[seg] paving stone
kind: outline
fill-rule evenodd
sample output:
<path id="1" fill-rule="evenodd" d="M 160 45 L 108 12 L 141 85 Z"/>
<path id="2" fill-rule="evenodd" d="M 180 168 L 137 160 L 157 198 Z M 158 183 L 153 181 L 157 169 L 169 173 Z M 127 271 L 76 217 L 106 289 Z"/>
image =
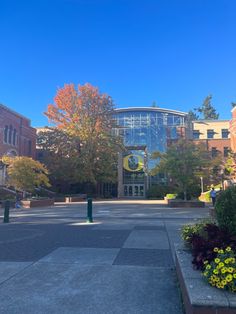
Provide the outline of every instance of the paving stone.
<path id="1" fill-rule="evenodd" d="M 171 271 L 147 267 L 115 266 L 80 266 L 73 264 L 35 263 L 23 273 L 21 273 L 8 282 L 4 286 L 0 286 L 0 313 L 7 313 L 23 314 L 68 313 L 91 314 L 118 314 L 122 313 L 135 314 L 171 314 L 169 313 L 181 314 L 182 311 L 178 293 L 176 287 L 176 280 L 175 273 Z"/>
<path id="2" fill-rule="evenodd" d="M 115 259 L 120 249 L 114 249 L 92 248 L 80 248 L 62 247 L 64 248 L 59 248 L 54 251 L 50 254 L 39 260 L 39 262 L 56 263 L 75 263 L 80 266 L 87 265 L 111 265 Z"/>
<path id="3" fill-rule="evenodd" d="M 163 249 L 169 249 L 169 243 L 166 232 L 158 230 L 135 230 L 130 233 L 130 234 L 123 246 L 125 248 L 136 248 Z"/>
<path id="4" fill-rule="evenodd" d="M 164 267 L 168 268 L 174 266 L 170 250 L 145 249 L 132 249 L 122 248 L 116 258 L 113 264 L 116 265 L 136 265 L 141 266 L 160 267 Z"/>
<path id="5" fill-rule="evenodd" d="M 33 263 L 27 262 L 0 262 L 0 283 L 1 283 L 5 281 L 13 276 L 27 267 Z"/>

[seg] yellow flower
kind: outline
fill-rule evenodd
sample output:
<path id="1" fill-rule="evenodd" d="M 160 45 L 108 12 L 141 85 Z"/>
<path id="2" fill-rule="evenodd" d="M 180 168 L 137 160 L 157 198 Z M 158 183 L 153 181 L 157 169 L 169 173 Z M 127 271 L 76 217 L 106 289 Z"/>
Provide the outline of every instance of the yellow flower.
<path id="1" fill-rule="evenodd" d="M 229 267 L 228 270 L 228 272 L 232 273 L 234 269 L 231 267 Z"/>
<path id="2" fill-rule="evenodd" d="M 217 262 L 217 265 L 220 261 L 220 259 L 219 258 L 215 258 L 214 260 L 216 264 Z"/>
<path id="3" fill-rule="evenodd" d="M 208 264 L 206 267 L 207 270 L 211 269 L 211 265 Z"/>
<path id="4" fill-rule="evenodd" d="M 219 265 L 220 268 L 224 267 L 224 263 L 222 262 L 220 262 Z"/>
<path id="5" fill-rule="evenodd" d="M 204 263 L 204 265 L 208 264 L 208 260 L 205 260 Z"/>
<path id="6" fill-rule="evenodd" d="M 208 272 L 206 270 L 204 273 L 203 271 L 203 276 L 205 276 L 205 278 L 208 274 Z"/>
<path id="7" fill-rule="evenodd" d="M 219 250 L 216 246 L 213 250 L 214 252 L 218 252 Z"/>
<path id="8" fill-rule="evenodd" d="M 225 279 L 220 282 L 224 285 L 228 284 L 227 283 L 227 281 Z"/>
<path id="9" fill-rule="evenodd" d="M 234 279 L 236 279 L 236 273 L 234 273 L 233 276 Z"/>
<path id="10" fill-rule="evenodd" d="M 231 250 L 231 247 L 227 247 L 226 250 L 228 252 L 232 251 Z"/>
<path id="11" fill-rule="evenodd" d="M 224 250 L 222 249 L 221 248 L 218 252 L 218 253 L 223 254 L 224 254 Z"/>
<path id="12" fill-rule="evenodd" d="M 221 288 L 221 284 L 219 283 L 217 283 L 216 286 L 217 288 Z"/>
<path id="13" fill-rule="evenodd" d="M 229 264 L 230 260 L 228 257 L 226 260 L 225 258 L 225 264 Z"/>
<path id="14" fill-rule="evenodd" d="M 235 263 L 235 258 L 231 258 L 232 263 Z"/>
<path id="15" fill-rule="evenodd" d="M 214 269 L 213 272 L 215 274 L 219 274 L 219 271 L 216 269 Z"/>
<path id="16" fill-rule="evenodd" d="M 227 282 L 231 282 L 233 278 L 233 276 L 231 274 L 226 276 L 226 280 Z"/>
<path id="17" fill-rule="evenodd" d="M 221 270 L 221 272 L 223 275 L 226 271 L 226 268 L 224 266 Z"/>

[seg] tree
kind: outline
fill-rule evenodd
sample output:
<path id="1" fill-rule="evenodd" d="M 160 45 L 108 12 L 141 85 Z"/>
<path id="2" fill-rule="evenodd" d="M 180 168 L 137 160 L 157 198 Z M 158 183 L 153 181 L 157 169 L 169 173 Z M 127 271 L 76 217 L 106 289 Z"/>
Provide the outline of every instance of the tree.
<path id="1" fill-rule="evenodd" d="M 188 113 L 188 117 L 189 121 L 199 120 L 197 119 L 199 119 L 199 115 L 198 117 L 197 113 L 192 110 L 191 109 Z"/>
<path id="2" fill-rule="evenodd" d="M 59 129 L 69 136 L 77 138 L 80 144 L 80 148 L 77 160 L 77 173 L 82 174 L 77 178 L 81 182 L 89 182 L 93 183 L 102 182 L 113 182 L 116 178 L 117 152 L 119 147 L 121 147 L 121 142 L 119 138 L 112 133 L 114 108 L 113 102 L 110 96 L 100 93 L 98 89 L 89 84 L 82 86 L 78 86 L 77 90 L 73 84 L 69 84 L 58 90 L 56 97 L 54 99 L 54 103 L 49 105 L 46 115 L 56 126 Z"/>
<path id="3" fill-rule="evenodd" d="M 180 139 L 178 142 L 173 144 L 167 149 L 166 153 L 161 153 L 157 152 L 153 154 L 153 158 L 158 160 L 156 167 L 151 171 L 151 175 L 154 175 L 158 173 L 166 173 L 174 182 L 176 184 L 179 191 L 184 193 L 184 199 L 187 200 L 187 192 L 194 188 L 194 187 L 199 186 L 200 178 L 202 175 L 204 178 L 205 168 L 209 167 L 210 161 L 209 157 L 209 153 L 204 146 L 194 144 L 194 142 L 183 139 Z"/>
<path id="4" fill-rule="evenodd" d="M 204 100 L 202 106 L 195 109 L 193 109 L 200 113 L 203 117 L 203 119 L 208 120 L 217 120 L 219 118 L 219 114 L 217 112 L 216 114 L 216 109 L 213 107 L 212 102 L 212 95 L 208 95 Z"/>
<path id="5" fill-rule="evenodd" d="M 44 186 L 49 187 L 50 185 L 47 175 L 49 174 L 45 166 L 39 162 L 32 159 L 28 157 L 3 157 L 2 160 L 7 166 L 7 185 L 15 187 L 16 190 L 20 190 L 29 192 L 33 192 L 36 187 Z"/>
<path id="6" fill-rule="evenodd" d="M 232 107 L 233 109 L 236 105 L 236 103 L 235 102 L 231 102 Z"/>

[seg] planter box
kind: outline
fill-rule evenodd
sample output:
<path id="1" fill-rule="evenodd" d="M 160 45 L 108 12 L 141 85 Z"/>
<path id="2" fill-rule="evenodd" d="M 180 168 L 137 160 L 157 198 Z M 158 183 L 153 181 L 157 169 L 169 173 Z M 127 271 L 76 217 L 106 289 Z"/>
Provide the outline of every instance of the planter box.
<path id="1" fill-rule="evenodd" d="M 184 207 L 182 208 L 201 208 L 205 207 L 205 202 L 195 201 L 191 201 L 175 200 L 168 200 L 168 205 L 171 207 L 180 208 Z"/>
<path id="2" fill-rule="evenodd" d="M 62 196 L 57 196 L 59 197 L 54 197 L 54 201 L 57 202 L 65 202 L 66 200 L 65 201 L 66 198 Z"/>
<path id="3" fill-rule="evenodd" d="M 54 199 L 38 199 L 40 200 L 34 199 L 36 200 L 23 200 L 21 201 L 21 205 L 26 208 L 39 207 L 51 206 L 54 205 Z"/>
<path id="4" fill-rule="evenodd" d="M 176 269 L 182 295 L 184 303 L 186 314 L 236 314 L 236 294 L 231 293 L 226 291 L 215 288 L 210 286 L 203 278 L 200 271 L 197 271 L 192 268 L 192 258 L 191 253 L 177 246 L 175 247 L 176 259 Z"/>

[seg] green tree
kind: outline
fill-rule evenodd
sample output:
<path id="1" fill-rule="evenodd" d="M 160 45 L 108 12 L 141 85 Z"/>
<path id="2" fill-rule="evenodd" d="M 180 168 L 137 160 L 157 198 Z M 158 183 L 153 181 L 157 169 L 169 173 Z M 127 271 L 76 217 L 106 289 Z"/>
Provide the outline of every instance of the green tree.
<path id="1" fill-rule="evenodd" d="M 200 119 L 199 118 L 199 116 L 197 114 L 195 108 L 193 112 L 193 110 L 190 110 L 188 113 L 188 117 L 189 121 L 192 121 Z"/>
<path id="2" fill-rule="evenodd" d="M 216 110 L 212 104 L 212 95 L 208 95 L 204 100 L 202 106 L 195 109 L 195 110 L 201 114 L 203 119 L 208 120 L 217 120 L 219 118 L 219 114 L 216 111 Z"/>
<path id="3" fill-rule="evenodd" d="M 32 159 L 28 157 L 16 157 L 12 158 L 8 157 L 3 157 L 3 161 L 7 166 L 7 185 L 15 187 L 15 189 L 29 192 L 33 192 L 36 187 L 44 186 L 49 187 L 50 185 L 48 178 L 48 172 L 45 166 L 39 162 Z"/>
<path id="4" fill-rule="evenodd" d="M 177 186 L 178 191 L 184 193 L 184 199 L 187 200 L 187 193 L 195 188 L 199 186 L 200 178 L 201 176 L 205 177 L 206 173 L 205 169 L 210 166 L 210 162 L 209 153 L 204 146 L 195 144 L 191 141 L 181 139 L 176 143 L 172 144 L 167 150 L 166 153 L 161 153 L 157 152 L 153 154 L 153 159 L 157 159 L 158 162 L 155 168 L 151 171 L 151 175 L 154 175 L 158 173 L 165 173 L 168 177 L 172 179 Z"/>

